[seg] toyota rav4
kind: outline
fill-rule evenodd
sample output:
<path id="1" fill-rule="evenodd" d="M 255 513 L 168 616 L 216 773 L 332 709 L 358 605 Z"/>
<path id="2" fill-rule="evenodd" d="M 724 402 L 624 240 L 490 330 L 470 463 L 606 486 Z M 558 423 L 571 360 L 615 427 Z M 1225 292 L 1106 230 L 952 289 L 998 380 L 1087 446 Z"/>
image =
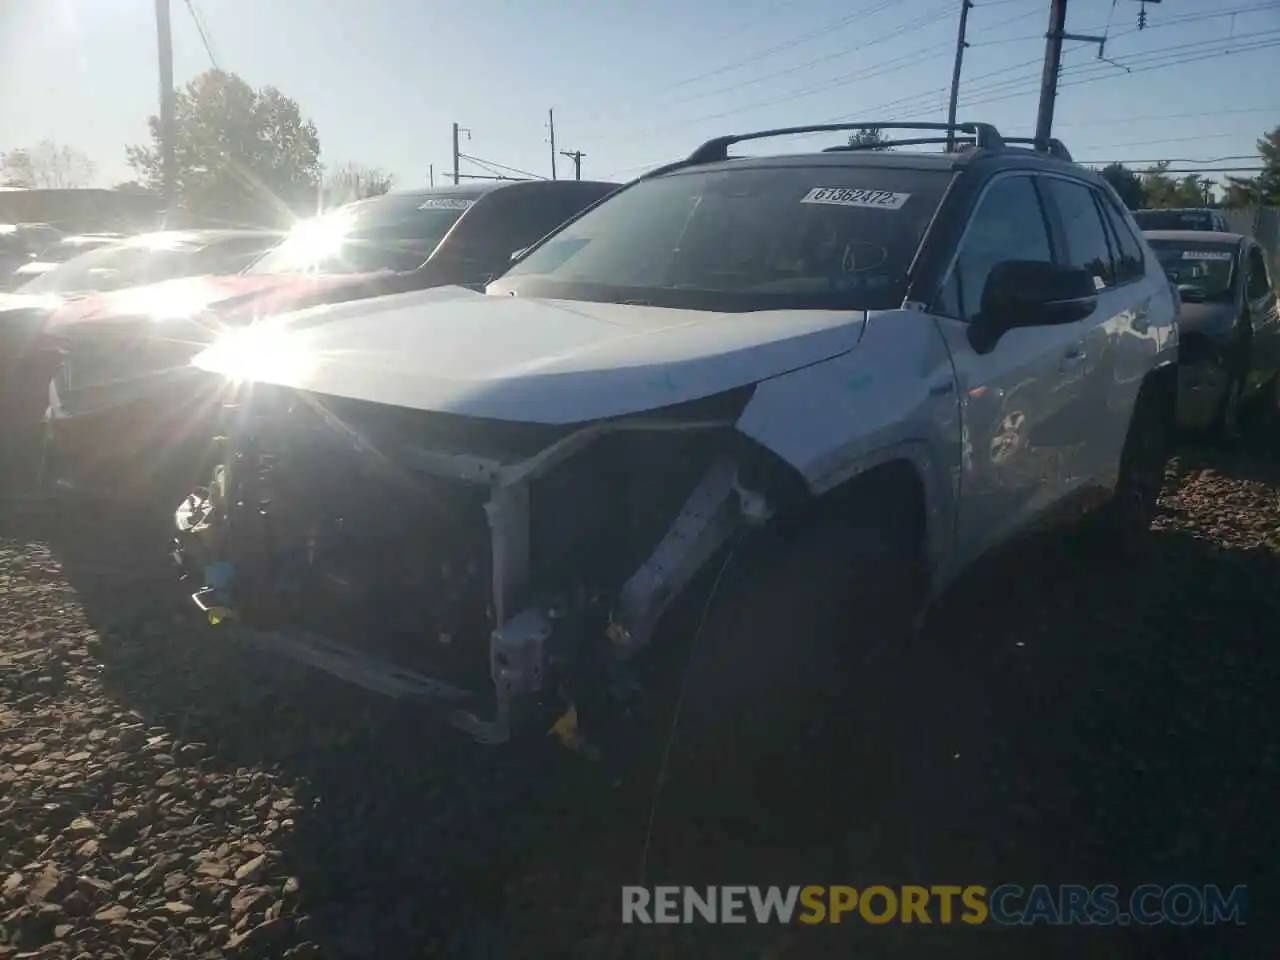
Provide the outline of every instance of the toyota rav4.
<path id="1" fill-rule="evenodd" d="M 641 721 L 679 675 L 679 744 L 717 756 L 726 741 L 783 742 L 811 720 L 847 655 L 909 638 L 926 606 L 975 560 L 1035 529 L 1090 514 L 1111 550 L 1142 543 L 1161 484 L 1177 385 L 1177 296 L 1115 191 L 1053 141 L 1020 146 L 989 125 L 861 123 L 792 128 L 714 139 L 681 161 L 644 175 L 525 251 L 483 292 L 448 287 L 301 311 L 229 335 L 195 360 L 224 399 L 225 422 L 211 482 L 178 507 L 175 555 L 201 609 L 278 651 L 388 695 L 424 697 L 479 741 L 500 742 L 523 730 L 590 733 Z M 730 146 L 763 138 L 872 128 L 927 131 L 874 151 L 850 145 L 799 155 L 730 157 Z M 674 649 L 696 650 L 681 668 L 655 668 Z M 950 143 L 936 154 L 900 148 Z"/>

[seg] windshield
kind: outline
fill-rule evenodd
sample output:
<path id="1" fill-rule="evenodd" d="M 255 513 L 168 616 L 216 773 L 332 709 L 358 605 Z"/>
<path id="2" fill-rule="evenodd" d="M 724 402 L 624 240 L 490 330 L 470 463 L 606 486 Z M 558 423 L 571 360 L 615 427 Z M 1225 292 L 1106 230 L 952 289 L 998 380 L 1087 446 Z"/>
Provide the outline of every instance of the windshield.
<path id="1" fill-rule="evenodd" d="M 1237 252 L 1234 247 L 1221 244 L 1196 244 L 1166 240 L 1149 240 L 1149 243 L 1166 273 L 1187 302 L 1218 302 L 1231 301 L 1234 297 Z"/>
<path id="2" fill-rule="evenodd" d="M 306 272 L 342 274 L 388 270 L 402 272 L 415 270 L 425 262 L 452 226 L 473 203 L 472 199 L 442 194 L 387 195 L 353 203 L 298 224 L 286 239 L 247 270 L 248 274 L 282 274 Z"/>
<path id="3" fill-rule="evenodd" d="M 904 298 L 907 270 L 949 179 L 950 172 L 879 167 L 822 165 L 736 168 L 683 172 L 642 181 L 618 193 L 548 240 L 489 287 L 490 293 L 652 304 L 679 308 L 736 311 L 779 309 L 877 309 L 898 307 Z"/>
<path id="4" fill-rule="evenodd" d="M 1211 214 L 1206 211 L 1164 210 L 1151 209 L 1133 211 L 1133 217 L 1142 230 L 1213 230 L 1213 222 Z"/>
<path id="5" fill-rule="evenodd" d="M 97 292 L 150 283 L 181 276 L 191 263 L 192 254 L 201 248 L 192 245 L 172 246 L 159 249 L 140 243 L 123 243 L 99 248 L 72 258 L 25 284 L 17 291 L 26 294 L 62 294 L 86 292 Z"/>

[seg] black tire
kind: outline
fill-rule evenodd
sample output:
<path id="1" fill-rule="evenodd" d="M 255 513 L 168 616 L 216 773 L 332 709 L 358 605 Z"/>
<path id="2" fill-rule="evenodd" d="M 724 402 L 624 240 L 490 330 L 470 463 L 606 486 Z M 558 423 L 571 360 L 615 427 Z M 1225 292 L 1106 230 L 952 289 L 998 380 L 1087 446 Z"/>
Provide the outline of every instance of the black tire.
<path id="1" fill-rule="evenodd" d="M 1108 556 L 1130 557 L 1141 552 L 1149 542 L 1149 532 L 1163 485 L 1170 452 L 1171 427 L 1170 400 L 1165 397 L 1157 383 L 1151 382 L 1143 387 L 1135 404 L 1121 457 L 1118 481 L 1111 500 L 1101 511 L 1096 527 L 1097 546 Z"/>
<path id="2" fill-rule="evenodd" d="M 1230 446 L 1237 443 L 1241 436 L 1241 417 L 1245 382 L 1243 374 L 1233 373 L 1224 388 L 1222 397 L 1209 430 L 1209 437 L 1212 442 L 1220 446 Z"/>
<path id="3" fill-rule="evenodd" d="M 660 819 L 716 823 L 716 829 L 763 830 L 772 843 L 799 826 L 817 827 L 825 819 L 820 812 L 835 796 L 834 771 L 849 764 L 835 764 L 854 729 L 849 679 L 872 672 L 876 656 L 903 649 L 913 634 L 918 599 L 915 538 L 906 524 L 847 521 L 826 524 L 781 544 L 757 546 L 748 557 L 732 558 L 694 631 L 686 659 L 667 673 L 672 687 L 652 703 L 654 762 L 643 767 L 658 772 Z M 801 799 L 807 824 L 798 824 L 786 811 Z"/>

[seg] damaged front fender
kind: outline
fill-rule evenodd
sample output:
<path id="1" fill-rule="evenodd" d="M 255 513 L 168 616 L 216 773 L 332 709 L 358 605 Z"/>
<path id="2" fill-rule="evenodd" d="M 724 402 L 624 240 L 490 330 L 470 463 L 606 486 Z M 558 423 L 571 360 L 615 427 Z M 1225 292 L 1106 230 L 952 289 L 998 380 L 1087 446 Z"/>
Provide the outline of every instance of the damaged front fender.
<path id="1" fill-rule="evenodd" d="M 490 442 L 483 421 L 454 421 L 417 413 L 387 431 L 386 408 L 340 407 L 299 395 L 263 416 L 240 410 L 211 485 L 190 495 L 177 511 L 174 557 L 187 578 L 201 584 L 192 597 L 214 621 L 234 623 L 240 635 L 383 695 L 420 697 L 445 709 L 451 723 L 483 743 L 503 743 L 522 730 L 542 731 L 570 705 L 601 696 L 634 655 L 652 641 L 669 606 L 732 537 L 769 519 L 783 490 L 770 488 L 777 466 L 733 428 L 747 394 L 562 431 L 531 451 L 525 442 Z M 471 435 L 465 451 L 432 440 L 460 433 Z"/>

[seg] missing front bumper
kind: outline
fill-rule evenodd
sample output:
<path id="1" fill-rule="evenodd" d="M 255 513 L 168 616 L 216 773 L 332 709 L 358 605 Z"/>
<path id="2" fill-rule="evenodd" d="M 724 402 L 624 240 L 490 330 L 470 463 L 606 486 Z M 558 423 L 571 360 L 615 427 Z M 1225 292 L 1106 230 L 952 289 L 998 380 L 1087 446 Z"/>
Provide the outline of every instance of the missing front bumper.
<path id="1" fill-rule="evenodd" d="M 739 484 L 737 462 L 726 454 L 712 457 L 667 528 L 655 529 L 647 555 L 603 600 L 589 592 L 576 600 L 554 588 L 555 603 L 536 584 L 531 568 L 529 483 L 601 433 L 590 427 L 514 464 L 424 452 L 413 461 L 423 473 L 490 488 L 483 512 L 489 531 L 491 594 L 487 657 L 488 683 L 481 683 L 478 671 L 462 684 L 439 677 L 428 649 L 422 652 L 432 664 L 425 673 L 315 633 L 330 633 L 323 619 L 314 628 L 292 629 L 298 618 L 266 622 L 251 616 L 238 623 L 236 550 L 229 550 L 234 530 L 221 511 L 229 501 L 242 511 L 246 504 L 222 486 L 226 473 L 216 470 L 211 487 L 189 497 L 175 513 L 176 535 L 172 556 L 186 582 L 201 584 L 191 598 L 212 622 L 259 646 L 381 695 L 416 700 L 441 708 L 449 724 L 481 743 L 500 744 L 520 735 L 556 732 L 555 718 L 584 711 L 584 720 L 609 714 L 616 690 L 629 690 L 627 661 L 649 643 L 663 612 L 707 562 L 742 526 L 765 522 L 771 512 L 760 496 Z M 485 658 L 478 624 L 453 640 L 474 652 L 480 666 Z M 707 424 L 663 424 L 650 430 L 706 430 Z M 253 584 L 252 563 L 243 576 Z"/>

